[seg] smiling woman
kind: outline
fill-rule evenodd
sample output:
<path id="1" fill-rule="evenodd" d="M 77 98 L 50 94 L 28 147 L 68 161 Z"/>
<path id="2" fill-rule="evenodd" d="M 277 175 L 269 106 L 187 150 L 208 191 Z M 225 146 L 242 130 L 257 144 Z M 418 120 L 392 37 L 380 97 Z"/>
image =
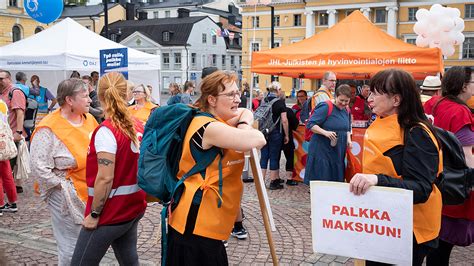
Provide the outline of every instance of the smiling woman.
<path id="1" fill-rule="evenodd" d="M 201 96 L 196 103 L 199 109 L 208 114 L 194 117 L 187 131 L 183 144 L 183 151 L 179 167 L 178 178 L 180 178 L 191 169 L 196 162 L 194 158 L 203 158 L 218 149 L 221 155 L 208 166 L 204 174 L 200 173 L 189 177 L 184 181 L 185 189 L 177 206 L 170 215 L 167 256 L 167 265 L 228 265 L 227 254 L 222 240 L 227 240 L 230 234 L 239 209 L 243 186 L 241 176 L 243 170 L 244 160 L 243 151 L 262 147 L 265 143 L 265 138 L 261 132 L 252 128 L 253 120 L 253 115 L 248 109 L 238 108 L 240 101 L 240 92 L 236 84 L 237 76 L 232 73 L 217 71 L 203 78 L 201 86 Z M 222 179 L 218 176 L 220 165 L 222 169 Z"/>

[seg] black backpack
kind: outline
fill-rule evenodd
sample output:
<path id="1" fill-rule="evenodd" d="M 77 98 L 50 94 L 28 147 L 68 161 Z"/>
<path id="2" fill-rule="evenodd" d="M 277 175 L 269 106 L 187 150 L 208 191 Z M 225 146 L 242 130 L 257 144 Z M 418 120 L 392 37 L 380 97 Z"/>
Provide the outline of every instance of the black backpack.
<path id="1" fill-rule="evenodd" d="M 295 131 L 298 128 L 299 122 L 297 118 L 294 110 L 288 107 L 286 107 L 288 122 L 289 126 L 289 130 Z"/>
<path id="2" fill-rule="evenodd" d="M 435 182 L 442 194 L 443 204 L 446 205 L 454 205 L 463 204 L 469 197 L 474 179 L 474 168 L 471 168 L 466 165 L 463 149 L 461 144 L 454 134 L 441 128 L 435 127 L 435 130 L 443 152 L 443 171 Z"/>
<path id="3" fill-rule="evenodd" d="M 9 95 L 9 100 L 11 101 L 13 94 L 14 91 L 17 90 L 21 91 L 25 97 L 26 101 L 26 105 L 24 115 L 24 123 L 23 127 L 28 130 L 33 130 L 35 127 L 36 119 L 38 108 L 39 107 L 38 103 L 35 99 L 31 98 L 28 97 L 22 89 L 14 87 L 10 92 Z"/>

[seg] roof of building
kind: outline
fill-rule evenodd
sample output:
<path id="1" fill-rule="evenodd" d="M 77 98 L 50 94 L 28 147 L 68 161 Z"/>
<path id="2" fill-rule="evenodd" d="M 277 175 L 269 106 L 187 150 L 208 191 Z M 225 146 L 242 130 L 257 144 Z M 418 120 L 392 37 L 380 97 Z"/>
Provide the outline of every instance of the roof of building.
<path id="1" fill-rule="evenodd" d="M 189 9 L 191 13 L 192 12 L 204 12 L 206 13 L 218 15 L 222 17 L 227 18 L 231 15 L 234 15 L 237 22 L 238 21 L 242 21 L 242 17 L 241 14 L 232 14 L 227 11 L 220 10 L 202 6 L 197 7 L 197 6 L 193 7 L 189 7 L 186 9 Z"/>
<path id="2" fill-rule="evenodd" d="M 97 4 L 99 5 L 79 6 L 65 6 L 62 13 L 61 17 L 72 17 L 70 18 L 77 17 L 83 17 L 98 16 L 103 13 L 104 9 L 104 8 L 103 4 Z M 114 7 L 118 5 L 117 3 L 113 4 L 112 3 L 107 6 L 109 10 Z"/>
<path id="3" fill-rule="evenodd" d="M 120 28 L 121 35 L 116 37 L 117 42 L 120 42 L 132 34 L 138 31 L 163 46 L 184 46 L 187 42 L 194 24 L 209 17 L 205 16 L 201 16 L 199 17 L 171 18 L 139 20 L 128 20 L 115 22 L 109 25 L 109 32 L 118 31 Z M 170 32 L 170 40 L 165 42 L 163 39 L 163 32 L 167 31 Z"/>
<path id="4" fill-rule="evenodd" d="M 160 3 L 156 3 L 143 6 L 142 9 L 160 8 L 171 7 L 185 7 L 201 5 L 208 3 L 212 1 L 206 0 L 173 0 L 171 1 L 165 1 Z"/>

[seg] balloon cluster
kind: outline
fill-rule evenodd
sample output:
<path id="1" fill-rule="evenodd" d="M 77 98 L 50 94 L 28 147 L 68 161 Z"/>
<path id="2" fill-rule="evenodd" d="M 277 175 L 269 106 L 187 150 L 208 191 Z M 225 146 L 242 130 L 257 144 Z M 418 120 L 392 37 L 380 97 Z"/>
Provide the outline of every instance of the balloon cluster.
<path id="1" fill-rule="evenodd" d="M 414 26 L 413 30 L 418 35 L 416 39 L 416 45 L 419 47 L 424 47 L 429 46 L 430 48 L 437 47 L 441 49 L 444 56 L 450 56 L 454 54 L 455 50 L 454 45 L 460 45 L 464 42 L 465 38 L 462 32 L 464 29 L 464 21 L 460 17 L 460 12 L 458 8 L 444 7 L 438 3 L 431 6 L 430 10 L 424 9 L 419 9 L 416 13 L 416 17 L 417 21 Z"/>

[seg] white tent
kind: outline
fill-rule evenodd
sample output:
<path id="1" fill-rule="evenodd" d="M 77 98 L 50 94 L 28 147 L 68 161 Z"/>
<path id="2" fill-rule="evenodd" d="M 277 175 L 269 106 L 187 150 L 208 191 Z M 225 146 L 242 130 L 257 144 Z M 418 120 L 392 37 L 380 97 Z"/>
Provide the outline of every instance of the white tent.
<path id="1" fill-rule="evenodd" d="M 55 94 L 59 82 L 69 77 L 73 70 L 79 71 L 81 75 L 88 75 L 93 71 L 100 71 L 99 50 L 126 47 L 120 44 L 109 40 L 87 29 L 70 18 L 66 18 L 52 27 L 20 41 L 0 47 L 0 68 L 8 70 L 13 73 L 13 80 L 15 72 L 20 71 L 27 73 L 28 78 L 35 74 L 40 77 L 41 85 L 48 88 Z M 129 80 L 137 84 L 148 84 L 154 86 L 153 95 L 155 99 L 159 99 L 159 76 L 160 60 L 158 56 L 145 53 L 128 47 Z"/>

